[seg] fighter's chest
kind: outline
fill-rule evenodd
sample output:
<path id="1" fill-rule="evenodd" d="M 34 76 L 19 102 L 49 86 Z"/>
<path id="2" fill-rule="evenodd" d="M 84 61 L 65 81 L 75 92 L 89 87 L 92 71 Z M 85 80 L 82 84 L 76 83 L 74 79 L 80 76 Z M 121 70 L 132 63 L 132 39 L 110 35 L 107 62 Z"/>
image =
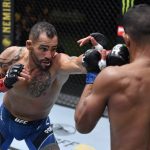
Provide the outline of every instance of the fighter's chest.
<path id="1" fill-rule="evenodd" d="M 43 95 L 46 91 L 48 89 L 50 89 L 55 79 L 55 75 L 53 73 L 46 71 L 41 71 L 43 72 L 39 72 L 33 73 L 31 74 L 31 78 L 26 87 L 27 87 L 28 93 L 31 95 L 29 96 L 35 97 L 39 97 Z"/>

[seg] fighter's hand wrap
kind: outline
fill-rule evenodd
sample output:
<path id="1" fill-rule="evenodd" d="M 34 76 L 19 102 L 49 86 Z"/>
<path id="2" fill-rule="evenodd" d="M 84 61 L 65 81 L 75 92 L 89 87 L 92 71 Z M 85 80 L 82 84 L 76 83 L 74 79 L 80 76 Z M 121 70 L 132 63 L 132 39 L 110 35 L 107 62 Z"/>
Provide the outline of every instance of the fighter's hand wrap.
<path id="1" fill-rule="evenodd" d="M 13 87 L 13 84 L 17 82 L 18 78 L 18 77 L 23 69 L 24 67 L 24 65 L 20 64 L 16 64 L 12 66 L 11 66 L 7 72 L 4 80 L 4 85 L 9 89 Z"/>
<path id="2" fill-rule="evenodd" d="M 127 48 L 124 44 L 117 44 L 117 45 L 113 47 L 113 48 L 108 55 L 106 60 L 107 64 L 107 66 L 117 66 L 115 65 L 119 66 L 129 63 L 129 52 Z"/>
<path id="3" fill-rule="evenodd" d="M 93 47 L 97 50 L 101 50 L 105 48 L 106 50 L 108 45 L 108 40 L 106 36 L 100 33 L 96 32 L 97 33 L 91 33 L 90 36 L 94 37 L 94 38 L 97 42 L 98 44 L 95 46 Z"/>

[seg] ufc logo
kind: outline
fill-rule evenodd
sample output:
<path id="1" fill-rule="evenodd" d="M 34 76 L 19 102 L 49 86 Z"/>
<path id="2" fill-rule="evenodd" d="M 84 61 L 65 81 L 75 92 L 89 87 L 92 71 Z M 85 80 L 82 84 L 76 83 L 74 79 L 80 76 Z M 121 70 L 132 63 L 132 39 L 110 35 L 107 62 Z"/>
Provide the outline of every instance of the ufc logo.
<path id="1" fill-rule="evenodd" d="M 17 122 L 21 124 L 27 124 L 28 121 L 23 120 L 18 118 L 15 118 L 15 122 Z"/>
<path id="2" fill-rule="evenodd" d="M 49 133 L 52 131 L 52 127 L 50 125 L 44 132 L 48 134 Z"/>
<path id="3" fill-rule="evenodd" d="M 123 44 L 117 44 L 117 45 L 113 47 L 112 52 L 114 55 L 118 55 L 119 51 L 120 52 L 122 45 Z"/>

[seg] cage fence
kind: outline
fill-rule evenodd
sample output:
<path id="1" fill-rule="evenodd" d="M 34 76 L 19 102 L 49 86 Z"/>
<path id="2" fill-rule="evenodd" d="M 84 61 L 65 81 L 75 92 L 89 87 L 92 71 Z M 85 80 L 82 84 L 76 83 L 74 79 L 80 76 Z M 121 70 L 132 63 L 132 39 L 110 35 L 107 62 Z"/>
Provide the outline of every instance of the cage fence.
<path id="1" fill-rule="evenodd" d="M 120 1 L 114 0 L 72 0 L 73 1 L 67 0 L 14 0 L 15 24 L 15 36 L 14 45 L 24 46 L 25 42 L 28 38 L 28 34 L 32 25 L 39 21 L 47 21 L 53 24 L 56 28 L 59 37 L 59 41 L 58 52 L 64 52 L 72 56 L 78 56 L 86 50 L 90 48 L 90 43 L 80 48 L 76 41 L 88 35 L 93 32 L 99 32 L 105 34 L 109 40 L 108 47 L 109 50 L 116 43 L 116 39 L 117 19 L 121 12 Z M 67 106 L 74 108 L 83 90 L 85 83 L 85 75 L 71 75 L 68 80 L 63 87 L 57 103 L 62 105 Z"/>

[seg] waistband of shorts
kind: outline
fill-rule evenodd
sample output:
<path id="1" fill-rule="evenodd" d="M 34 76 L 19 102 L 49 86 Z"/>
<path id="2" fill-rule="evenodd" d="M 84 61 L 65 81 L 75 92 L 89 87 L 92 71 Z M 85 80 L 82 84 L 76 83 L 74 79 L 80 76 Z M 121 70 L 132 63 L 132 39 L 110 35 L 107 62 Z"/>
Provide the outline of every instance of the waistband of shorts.
<path id="1" fill-rule="evenodd" d="M 7 115 L 8 115 L 10 119 L 19 124 L 26 125 L 31 125 L 35 124 L 40 123 L 48 118 L 38 119 L 40 120 L 29 121 L 16 117 L 10 113 L 8 109 L 3 105 L 5 104 L 2 104 L 3 110 L 4 108 L 5 113 L 7 113 Z"/>

